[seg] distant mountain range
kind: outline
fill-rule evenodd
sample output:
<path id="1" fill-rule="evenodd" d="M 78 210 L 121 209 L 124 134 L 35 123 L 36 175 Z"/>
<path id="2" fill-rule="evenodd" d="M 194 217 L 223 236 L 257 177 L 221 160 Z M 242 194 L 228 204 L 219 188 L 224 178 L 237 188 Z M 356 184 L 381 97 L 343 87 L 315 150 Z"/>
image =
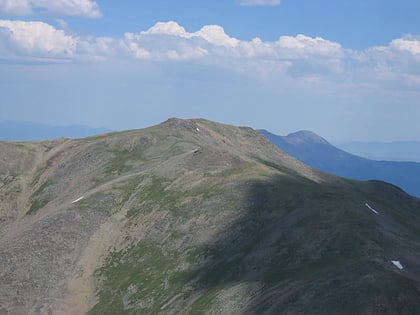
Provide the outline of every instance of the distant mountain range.
<path id="1" fill-rule="evenodd" d="M 111 131 L 111 130 L 104 128 L 97 128 L 81 125 L 57 126 L 53 126 L 46 124 L 39 124 L 30 122 L 0 121 L 0 141 L 34 141 L 47 140 L 61 138 L 82 138 Z"/>
<path id="2" fill-rule="evenodd" d="M 415 196 L 420 197 L 420 163 L 411 162 L 380 161 L 363 158 L 344 151 L 332 145 L 325 139 L 310 131 L 300 131 L 284 136 L 275 135 L 266 130 L 260 130 L 261 133 L 274 144 L 285 152 L 311 167 L 340 176 L 352 179 L 361 180 L 369 180 L 374 179 L 388 182 L 400 187 L 408 193 Z"/>
<path id="3" fill-rule="evenodd" d="M 341 149 L 356 155 L 370 159 L 378 160 L 399 161 L 409 161 L 420 162 L 420 141 L 405 141 L 383 142 L 368 142 L 352 141 L 350 142 L 338 142 L 334 144 Z"/>

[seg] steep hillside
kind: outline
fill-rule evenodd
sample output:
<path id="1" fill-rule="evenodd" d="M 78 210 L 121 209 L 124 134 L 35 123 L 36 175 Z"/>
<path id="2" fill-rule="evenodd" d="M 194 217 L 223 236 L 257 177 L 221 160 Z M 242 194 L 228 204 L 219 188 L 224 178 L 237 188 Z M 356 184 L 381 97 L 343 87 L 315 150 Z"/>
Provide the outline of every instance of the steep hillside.
<path id="1" fill-rule="evenodd" d="M 315 171 L 280 151 L 256 131 L 249 128 L 224 125 L 204 120 L 170 120 L 150 128 L 75 140 L 62 140 L 34 143 L 0 143 L 0 170 L 1 177 L 0 198 L 0 314 L 243 314 L 414 314 L 420 307 L 420 202 L 393 186 L 380 182 L 353 182 Z"/>
<path id="2" fill-rule="evenodd" d="M 358 180 L 380 180 L 388 182 L 400 187 L 410 194 L 414 196 L 420 197 L 420 163 L 414 162 L 403 162 L 381 161 L 366 159 L 346 152 L 335 147 L 319 136 L 309 131 L 301 131 L 284 136 L 278 136 L 262 129 L 261 133 L 282 150 L 304 163 L 322 171 L 328 172 L 336 175 Z"/>

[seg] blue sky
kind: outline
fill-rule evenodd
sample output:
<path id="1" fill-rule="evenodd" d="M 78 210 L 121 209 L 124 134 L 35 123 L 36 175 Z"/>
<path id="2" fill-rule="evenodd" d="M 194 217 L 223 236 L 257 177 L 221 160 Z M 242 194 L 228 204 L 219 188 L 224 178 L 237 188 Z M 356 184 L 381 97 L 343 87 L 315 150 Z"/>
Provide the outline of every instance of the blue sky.
<path id="1" fill-rule="evenodd" d="M 116 129 L 140 128 L 161 122 L 169 117 L 201 117 L 222 122 L 267 129 L 282 135 L 301 129 L 312 130 L 332 141 L 361 140 L 371 141 L 420 140 L 420 34 L 420 1 L 358 0 L 351 1 L 255 0 L 174 1 L 166 0 L 143 1 L 139 0 L 104 1 L 78 0 L 0 0 L 0 120 L 28 121 L 58 125 L 79 124 Z"/>

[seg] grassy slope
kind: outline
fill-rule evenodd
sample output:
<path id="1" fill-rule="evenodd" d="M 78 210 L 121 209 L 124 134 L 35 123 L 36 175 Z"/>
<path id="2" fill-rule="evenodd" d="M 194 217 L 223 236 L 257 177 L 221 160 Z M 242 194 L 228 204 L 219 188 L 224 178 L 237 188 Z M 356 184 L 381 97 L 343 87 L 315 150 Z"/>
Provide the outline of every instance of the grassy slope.
<path id="1" fill-rule="evenodd" d="M 414 275 L 419 267 L 413 266 L 411 271 L 399 272 L 391 264 L 391 259 L 400 259 L 413 264 L 419 256 L 419 203 L 395 188 L 382 183 L 361 183 L 332 180 L 321 185 L 299 174 L 290 175 L 290 170 L 282 165 L 257 159 L 239 167 L 235 166 L 224 171 L 202 172 L 198 169 L 192 174 L 181 173 L 177 176 L 188 176 L 188 185 L 194 185 L 194 190 L 183 186 L 173 187 L 168 179 L 154 178 L 129 213 L 133 216 L 130 225 L 149 220 L 147 215 L 162 211 L 166 224 L 156 223 L 157 234 L 150 233 L 140 240 L 131 240 L 130 245 L 111 254 L 96 274 L 100 280 L 99 301 L 89 313 L 93 314 L 138 313 L 208 313 L 212 311 L 233 312 L 277 313 L 281 308 L 286 313 L 355 313 L 394 313 L 398 311 L 409 314 L 419 307 L 419 291 L 418 280 Z M 367 201 L 382 211 L 376 217 L 365 205 Z M 203 240 L 200 234 L 214 231 Z"/>
<path id="2" fill-rule="evenodd" d="M 73 267 L 104 221 L 111 227 L 98 257 L 104 256 L 94 274 L 97 298 L 92 305 L 89 314 L 228 313 L 245 313 L 324 314 L 390 314 L 395 313 L 412 314 L 419 306 L 419 275 L 420 205 L 418 200 L 407 196 L 397 188 L 383 183 L 348 181 L 317 173 L 276 150 L 254 131 L 200 120 L 191 121 L 171 120 L 161 125 L 143 130 L 112 134 L 68 142 L 45 153 L 31 174 L 34 184 L 23 214 L 29 211 L 22 220 L 41 222 L 50 218 L 66 218 L 65 224 L 58 230 L 63 240 L 39 239 L 40 248 L 49 247 L 56 258 L 66 255 L 67 274 L 78 271 Z M 45 262 L 38 265 L 33 258 L 33 273 L 50 273 L 49 280 L 64 281 L 65 277 Z M 46 307 L 62 288 L 57 287 L 45 292 L 53 297 L 42 301 Z M 20 304 L 34 307 L 40 303 L 22 296 Z M 391 265 L 391 260 L 400 260 L 406 268 L 401 272 Z M 365 205 L 366 201 L 381 213 L 374 215 Z M 45 276 L 36 283 L 42 287 L 49 279 Z M 70 202 L 83 195 L 84 199 L 74 205 Z M 83 229 L 72 230 L 82 221 Z M 115 225 L 116 215 L 124 217 Z M 35 227 L 31 238 L 38 238 Z"/>
<path id="3" fill-rule="evenodd" d="M 413 276 L 418 270 L 418 266 L 406 266 L 413 269 L 400 273 L 389 263 L 393 259 L 399 259 L 408 264 L 414 263 L 419 257 L 419 234 L 413 227 L 413 221 L 404 223 L 399 212 L 392 213 L 399 204 L 380 201 L 388 196 L 371 191 L 378 189 L 367 186 L 347 192 L 340 187 L 318 185 L 305 180 L 297 182 L 281 177 L 266 181 L 255 180 L 246 188 L 246 180 L 237 192 L 218 194 L 217 198 L 225 198 L 221 206 L 216 201 L 210 207 L 204 203 L 212 198 L 198 199 L 195 204 L 185 205 L 185 217 L 181 219 L 176 212 L 167 214 L 165 218 L 169 221 L 164 230 L 165 239 L 148 237 L 110 256 L 97 274 L 102 280 L 99 303 L 92 309 L 91 314 L 135 313 L 141 310 L 146 313 L 174 312 L 203 313 L 223 309 L 226 302 L 220 292 L 233 289 L 240 284 L 259 285 L 259 290 L 251 295 L 246 291 L 241 293 L 237 301 L 250 300 L 248 305 L 234 305 L 241 311 L 260 313 L 266 311 L 276 313 L 282 308 L 294 313 L 354 313 L 373 313 L 377 314 L 401 312 L 407 314 L 413 313 L 418 307 L 419 288 L 417 279 Z M 195 242 L 197 231 L 181 227 L 194 225 L 198 210 L 201 216 L 221 216 L 220 220 L 200 221 L 199 230 L 220 230 L 204 243 Z M 372 202 L 382 211 L 377 217 L 364 206 L 364 201 Z M 219 229 L 229 211 L 233 212 L 227 225 Z M 247 192 L 242 197 L 235 200 L 232 195 L 240 196 L 244 188 Z M 163 202 L 158 211 L 169 211 Z M 186 196 L 181 194 L 175 194 L 183 200 Z M 418 222 L 418 214 L 412 218 Z M 161 204 L 158 197 L 154 202 Z M 229 182 L 229 176 L 223 182 Z"/>

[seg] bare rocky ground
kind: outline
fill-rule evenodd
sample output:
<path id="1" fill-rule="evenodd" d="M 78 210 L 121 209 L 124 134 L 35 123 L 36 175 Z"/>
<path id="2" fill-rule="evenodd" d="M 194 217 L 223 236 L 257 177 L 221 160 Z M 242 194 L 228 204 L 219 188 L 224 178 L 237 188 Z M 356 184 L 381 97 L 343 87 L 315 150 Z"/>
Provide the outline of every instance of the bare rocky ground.
<path id="1" fill-rule="evenodd" d="M 405 315 L 420 306 L 419 282 L 420 266 L 420 203 L 394 187 L 381 183 L 352 182 L 315 171 L 278 150 L 257 132 L 247 127 L 235 127 L 202 120 L 171 119 L 155 127 L 75 140 L 64 139 L 33 143 L 0 143 L 0 314 L 180 314 L 308 314 L 333 314 L 341 310 L 341 314 L 393 314 L 398 309 Z M 389 261 L 402 259 L 405 270 L 395 269 Z M 379 215 L 372 214 L 364 205 L 366 201 L 379 210 Z"/>
<path id="2" fill-rule="evenodd" d="M 205 137 L 207 141 L 216 143 L 223 141 L 226 147 L 234 145 L 222 134 L 203 125 L 192 122 L 174 120 L 168 122 L 154 132 L 136 131 L 81 140 L 62 139 L 54 141 L 34 143 L 0 143 L 1 160 L 0 169 L 2 175 L 0 218 L 1 225 L 0 258 L 1 276 L 0 297 L 1 313 L 42 314 L 54 313 L 79 314 L 86 312 L 95 300 L 92 274 L 100 265 L 101 261 L 122 236 L 127 210 L 123 204 L 130 201 L 119 188 L 134 178 L 153 174 L 176 177 L 178 166 L 188 169 L 218 170 L 232 167 L 243 162 L 227 150 L 212 151 L 212 146 L 198 140 L 199 146 L 192 142 L 186 142 L 189 151 L 176 155 L 169 161 L 164 155 L 173 145 L 173 141 L 166 141 L 167 133 L 177 136 L 190 132 L 193 140 Z M 136 150 L 147 148 L 143 154 L 151 155 L 139 162 Z M 71 203 L 82 195 L 84 199 L 75 204 Z M 174 184 L 183 181 L 183 177 L 175 179 Z M 132 161 L 124 157 L 133 153 Z M 89 210 L 80 212 L 80 207 Z M 125 162 L 135 164 L 127 166 Z M 132 231 L 134 235 L 140 231 Z"/>

